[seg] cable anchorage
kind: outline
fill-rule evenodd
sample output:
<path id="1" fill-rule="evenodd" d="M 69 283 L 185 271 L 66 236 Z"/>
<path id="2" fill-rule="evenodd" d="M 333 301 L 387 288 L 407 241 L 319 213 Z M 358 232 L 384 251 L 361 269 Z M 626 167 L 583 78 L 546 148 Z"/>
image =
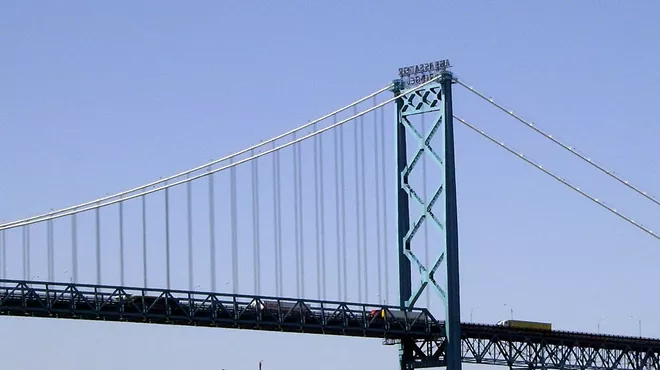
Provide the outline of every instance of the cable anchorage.
<path id="1" fill-rule="evenodd" d="M 550 176 L 599 205 L 612 213 L 616 215 L 652 236 L 655 238 L 660 240 L 660 236 L 656 234 L 651 230 L 647 228 L 643 225 L 626 216 L 612 207 L 604 203 L 604 202 L 582 190 L 578 187 L 570 183 L 566 180 L 556 175 L 542 166 L 536 163 L 521 153 L 517 152 L 491 136 L 485 133 L 484 131 L 477 128 L 463 119 L 454 115 L 454 118 L 479 134 L 513 154 Z"/>
<path id="2" fill-rule="evenodd" d="M 658 200 L 647 192 L 632 184 L 627 180 L 621 178 L 613 171 L 607 169 L 593 161 L 592 158 L 588 157 L 577 151 L 576 148 L 565 144 L 541 129 L 532 122 L 529 122 L 517 115 L 512 110 L 508 110 L 501 105 L 495 102 L 493 98 L 486 97 L 485 95 L 472 87 L 467 85 L 454 76 L 454 81 L 506 113 L 535 131 L 546 138 L 552 141 L 556 144 L 567 150 L 579 158 L 588 163 L 609 176 L 656 204 L 660 206 L 660 201 Z"/>

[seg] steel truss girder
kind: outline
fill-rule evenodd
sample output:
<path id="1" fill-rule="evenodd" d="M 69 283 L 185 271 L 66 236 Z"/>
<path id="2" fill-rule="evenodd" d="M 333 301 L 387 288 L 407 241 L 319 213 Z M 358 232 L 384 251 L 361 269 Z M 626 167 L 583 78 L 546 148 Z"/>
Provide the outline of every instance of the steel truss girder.
<path id="1" fill-rule="evenodd" d="M 170 290 L 77 284 L 0 280 L 0 315 L 22 315 L 26 316 L 94 320 L 233 328 L 338 335 L 396 338 L 430 336 L 439 331 L 441 325 L 425 308 L 408 312 L 402 317 L 392 314 L 398 307 L 300 299 Z M 374 310 L 384 310 L 387 319 L 370 313 Z"/>
<path id="2" fill-rule="evenodd" d="M 658 369 L 660 356 L 660 348 L 657 343 L 653 345 L 616 345 L 605 342 L 593 343 L 577 340 L 562 340 L 553 343 L 549 340 L 542 339 L 522 338 L 518 340 L 504 340 L 494 336 L 489 338 L 463 338 L 461 347 L 463 362 L 484 364 L 499 365 L 529 369 L 552 369 L 585 370 L 589 369 L 619 370 Z"/>
<path id="3" fill-rule="evenodd" d="M 526 331 L 483 325 L 463 324 L 461 344 L 461 362 L 466 363 L 506 366 L 512 369 L 555 369 L 578 370 L 639 370 L 643 369 L 656 370 L 660 368 L 660 340 L 656 339 L 637 338 L 569 332 L 540 332 Z M 441 366 L 446 363 L 445 355 L 446 341 L 444 337 L 410 340 L 407 345 L 414 347 L 413 354 L 412 367 L 419 368 Z M 403 343 L 405 340 L 393 340 L 387 344 Z"/>
<path id="4" fill-rule="evenodd" d="M 38 317 L 215 327 L 383 338 L 393 344 L 405 342 L 413 349 L 412 364 L 417 368 L 438 366 L 444 364 L 446 347 L 444 322 L 435 320 L 426 309 L 415 309 L 405 313 L 403 318 L 393 314 L 400 308 L 338 302 L 185 291 L 77 284 L 0 280 L 0 315 L 17 315 Z M 461 358 L 463 363 L 476 363 L 530 369 L 613 370 L 660 369 L 660 339 L 641 338 L 571 332 L 526 330 L 487 325 L 461 324 Z M 369 314 L 372 309 L 384 309 L 386 320 Z M 268 301 L 276 303 L 260 310 L 249 309 L 250 305 L 267 305 Z M 309 310 L 313 315 L 304 314 Z"/>

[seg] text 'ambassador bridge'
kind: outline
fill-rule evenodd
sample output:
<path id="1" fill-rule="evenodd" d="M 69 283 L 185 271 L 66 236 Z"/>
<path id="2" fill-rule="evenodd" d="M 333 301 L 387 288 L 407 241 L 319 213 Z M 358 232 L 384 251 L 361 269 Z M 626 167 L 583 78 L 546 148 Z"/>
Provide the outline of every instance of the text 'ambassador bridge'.
<path id="1" fill-rule="evenodd" d="M 458 122 L 657 239 L 656 234 L 485 133 L 452 111 L 452 87 L 463 87 L 571 153 L 655 203 L 660 202 L 471 87 L 448 71 L 448 60 L 399 69 L 400 79 L 338 110 L 250 148 L 153 183 L 74 206 L 0 225 L 0 313 L 7 315 L 205 326 L 380 338 L 386 344 L 399 344 L 401 369 L 445 366 L 455 370 L 465 363 L 501 365 L 513 368 L 587 369 L 660 369 L 660 340 L 557 331 L 542 323 L 507 321 L 494 325 L 460 323 L 458 237 L 453 124 Z M 427 310 L 433 302 L 446 309 L 438 313 Z"/>

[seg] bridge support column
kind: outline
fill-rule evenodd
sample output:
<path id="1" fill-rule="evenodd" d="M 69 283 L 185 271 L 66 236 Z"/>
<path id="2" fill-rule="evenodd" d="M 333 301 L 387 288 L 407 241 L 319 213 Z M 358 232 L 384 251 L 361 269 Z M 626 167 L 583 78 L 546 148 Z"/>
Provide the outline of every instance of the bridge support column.
<path id="1" fill-rule="evenodd" d="M 432 355 L 412 339 L 402 340 L 400 352 L 401 369 L 407 369 L 445 366 L 452 370 L 461 370 L 460 296 L 458 246 L 458 231 L 453 127 L 452 92 L 453 79 L 451 72 L 443 71 L 439 79 L 396 100 L 396 147 L 397 169 L 397 236 L 399 257 L 400 305 L 402 310 L 408 310 L 414 307 L 425 289 L 431 288 L 438 294 L 444 304 L 445 312 L 444 358 Z M 431 189 L 432 199 L 423 199 L 420 191 L 415 191 L 415 185 L 409 181 L 409 177 L 422 155 L 427 155 L 431 162 L 437 164 L 441 172 L 439 184 Z M 438 240 L 437 256 L 433 263 L 425 265 L 411 248 L 411 242 L 425 221 L 438 228 L 443 237 Z M 436 113 L 428 133 L 421 134 L 411 121 L 413 115 Z M 411 162 L 408 162 L 408 133 L 420 144 Z M 446 272 L 446 284 L 442 287 L 433 276 L 443 264 Z M 421 216 L 413 221 L 410 216 L 410 200 L 422 209 Z M 430 143 L 437 132 L 442 134 L 441 148 L 432 148 Z M 419 273 L 420 284 L 413 289 L 411 263 Z M 398 95 L 404 91 L 403 81 L 397 79 L 394 83 L 393 94 Z"/>

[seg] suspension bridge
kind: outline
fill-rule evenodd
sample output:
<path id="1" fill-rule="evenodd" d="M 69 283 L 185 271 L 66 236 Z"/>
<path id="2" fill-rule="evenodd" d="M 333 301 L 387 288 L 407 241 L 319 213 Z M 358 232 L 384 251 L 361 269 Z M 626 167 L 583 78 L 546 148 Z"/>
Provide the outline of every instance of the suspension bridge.
<path id="1" fill-rule="evenodd" d="M 448 60 L 400 68 L 399 79 L 337 110 L 269 140 L 189 170 L 109 196 L 0 225 L 0 313 L 7 315 L 214 327 L 377 338 L 386 344 L 399 346 L 401 369 L 447 366 L 459 370 L 462 363 L 492 364 L 514 368 L 587 369 L 658 369 L 660 356 L 660 339 L 510 327 L 460 322 L 459 251 L 453 125 L 461 124 L 579 194 L 655 239 L 659 237 L 652 231 L 496 139 L 452 111 L 452 89 L 465 89 L 657 205 L 656 199 L 509 110 L 449 72 Z"/>

